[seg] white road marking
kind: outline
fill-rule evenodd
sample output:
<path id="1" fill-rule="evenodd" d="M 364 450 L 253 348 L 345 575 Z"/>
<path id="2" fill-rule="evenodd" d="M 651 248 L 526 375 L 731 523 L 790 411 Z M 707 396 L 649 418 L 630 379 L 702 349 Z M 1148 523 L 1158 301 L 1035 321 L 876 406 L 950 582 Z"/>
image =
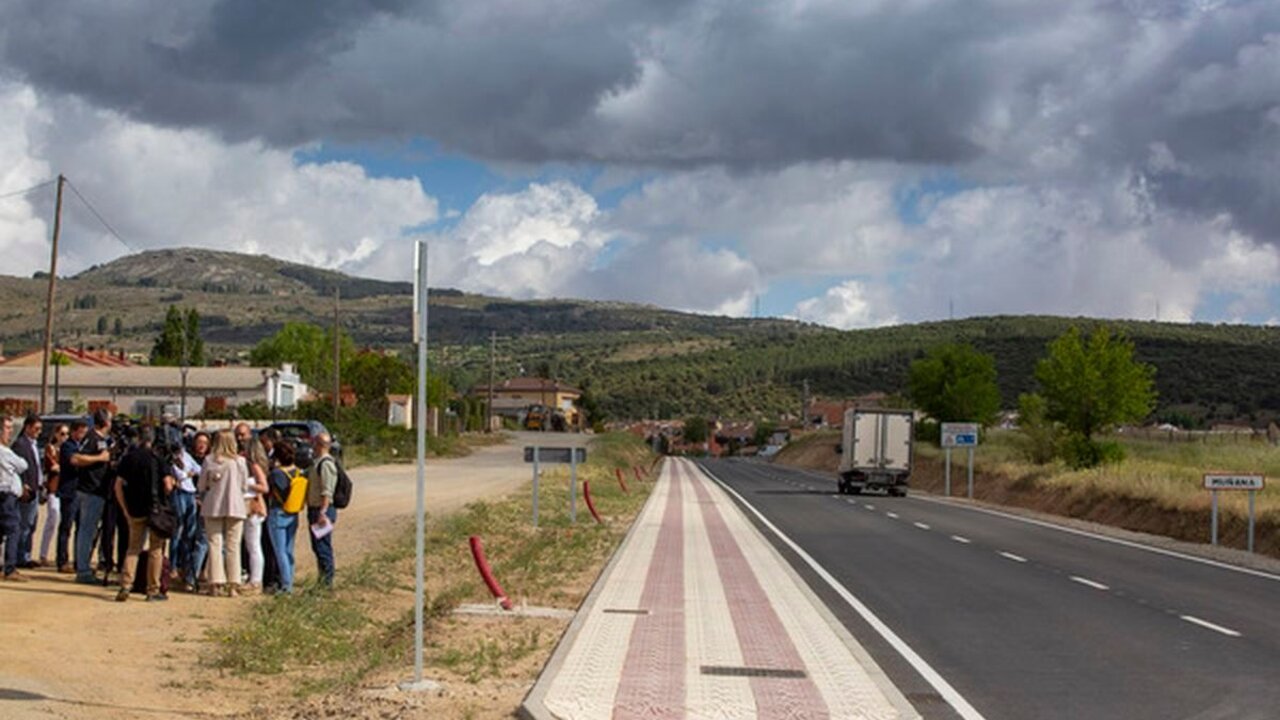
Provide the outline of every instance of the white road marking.
<path id="1" fill-rule="evenodd" d="M 970 540 L 964 537 L 956 535 L 950 535 L 951 539 L 957 542 L 964 544 L 970 544 L 971 542 Z"/>
<path id="2" fill-rule="evenodd" d="M 1241 633 L 1193 616 L 1185 615 L 1179 616 L 1183 620 L 1228 636 L 1235 637 L 1241 637 Z"/>
<path id="3" fill-rule="evenodd" d="M 701 470 L 734 497 L 794 552 L 856 612 L 930 684 L 964 720 L 985 720 L 983 716 L 966 700 L 935 670 L 828 571 L 802 548 L 785 534 L 740 494 L 713 474 L 704 466 L 700 466 Z"/>
<path id="4" fill-rule="evenodd" d="M 893 512 L 886 512 L 886 514 L 889 518 L 894 519 L 898 519 L 899 515 Z"/>
<path id="5" fill-rule="evenodd" d="M 923 530 L 930 530 L 930 526 L 924 523 L 920 522 L 914 522 L 914 526 Z"/>
<path id="6" fill-rule="evenodd" d="M 1111 589 L 1107 585 L 1085 578 L 1073 575 L 1069 577 L 1073 581 L 1096 589 L 1105 591 Z"/>
<path id="7" fill-rule="evenodd" d="M 871 504 L 867 504 L 865 507 L 869 510 L 875 510 L 875 506 Z"/>
<path id="8" fill-rule="evenodd" d="M 834 494 L 830 496 L 832 497 L 830 498 L 836 499 L 840 499 L 840 497 L 838 494 Z"/>
<path id="9" fill-rule="evenodd" d="M 1275 581 L 1280 581 L 1280 575 L 1243 567 L 1132 541 L 1077 529 L 987 508 L 959 504 L 953 501 L 916 495 L 911 499 L 939 504 L 1000 517 L 1061 532 L 1085 537 L 1134 549 L 1184 560 Z"/>
<path id="10" fill-rule="evenodd" d="M 847 499 L 846 502 L 852 505 L 856 505 L 856 501 L 851 499 Z"/>
<path id="11" fill-rule="evenodd" d="M 1002 551 L 998 554 L 1010 560 L 1021 563 L 1026 563 L 1027 559 L 1021 556 L 1011 553 Z"/>

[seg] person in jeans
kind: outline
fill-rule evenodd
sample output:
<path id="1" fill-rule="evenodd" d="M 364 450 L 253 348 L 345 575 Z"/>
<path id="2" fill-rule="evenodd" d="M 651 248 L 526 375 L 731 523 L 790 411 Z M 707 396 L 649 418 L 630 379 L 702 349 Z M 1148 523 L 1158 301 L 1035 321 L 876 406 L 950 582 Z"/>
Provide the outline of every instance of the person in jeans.
<path id="1" fill-rule="evenodd" d="M 19 515 L 18 504 L 24 488 L 21 476 L 27 469 L 25 461 L 8 446 L 13 433 L 13 419 L 6 415 L 0 417 L 0 541 L 4 546 L 3 571 L 3 580 L 14 582 L 25 582 L 29 579 L 20 573 L 17 568 L 18 554 Z"/>
<path id="2" fill-rule="evenodd" d="M 58 494 L 61 512 L 55 555 L 58 573 L 74 573 L 71 563 L 73 558 L 69 551 L 72 528 L 78 525 L 79 502 L 78 493 L 78 480 L 79 472 L 73 463 L 73 458 L 79 451 L 88 433 L 88 424 L 82 420 L 76 420 L 71 423 L 69 436 L 64 440 L 59 448 L 59 477 Z"/>
<path id="3" fill-rule="evenodd" d="M 77 469 L 78 482 L 77 495 L 79 506 L 75 550 L 76 583 L 95 584 L 99 581 L 93 572 L 92 558 L 95 540 L 106 503 L 106 494 L 110 484 L 110 455 L 108 441 L 111 425 L 111 414 L 104 409 L 98 409 L 93 416 L 94 426 L 72 458 L 72 466 Z"/>
<path id="4" fill-rule="evenodd" d="M 241 540 L 246 509 L 244 497 L 248 484 L 248 469 L 244 458 L 238 454 L 234 435 L 227 430 L 215 434 L 212 454 L 205 460 L 196 490 L 201 494 L 201 515 L 204 520 L 209 542 L 209 557 L 212 595 L 219 595 L 224 592 L 232 598 L 239 594 Z"/>
<path id="5" fill-rule="evenodd" d="M 175 447 L 174 462 L 171 472 L 176 481 L 176 486 L 170 497 L 177 522 L 174 535 L 171 541 L 170 556 L 174 571 L 189 590 L 195 590 L 200 567 L 195 564 L 197 539 L 201 536 L 196 497 L 196 482 L 200 474 L 201 462 L 208 453 L 210 439 L 207 433 L 198 433 L 193 443 L 193 451 L 199 455 L 199 460 L 179 444 Z M 204 560 L 204 552 L 198 558 L 201 566 Z"/>
<path id="6" fill-rule="evenodd" d="M 143 427 L 138 443 L 120 461 L 113 493 L 119 504 L 120 511 L 129 528 L 129 541 L 121 573 L 121 586 L 115 599 L 120 603 L 128 600 L 139 558 L 144 546 L 148 545 L 146 596 L 147 601 L 167 600 L 167 596 L 161 592 L 161 578 L 166 542 L 148 526 L 149 517 L 156 504 L 166 502 L 166 496 L 173 486 L 173 476 L 154 450 L 155 432 L 152 427 Z"/>
<path id="7" fill-rule="evenodd" d="M 51 434 L 44 450 L 42 460 L 45 477 L 44 503 L 46 507 L 45 521 L 41 537 L 39 555 L 41 566 L 52 565 L 49 553 L 50 547 L 58 533 L 61 517 L 61 505 L 58 491 L 61 480 L 59 453 L 60 446 L 69 437 L 69 427 L 65 424 L 58 424 Z"/>
<path id="8" fill-rule="evenodd" d="M 288 496 L 293 481 L 299 478 L 299 471 L 295 464 L 295 449 L 290 443 L 278 443 L 273 449 L 275 465 L 269 474 L 268 514 L 266 524 L 279 576 L 278 580 L 279 592 L 286 594 L 292 593 L 295 571 L 294 545 L 298 523 L 298 513 L 286 513 L 283 507 L 284 501 Z"/>
<path id="9" fill-rule="evenodd" d="M 28 414 L 24 420 L 21 434 L 13 443 L 11 449 L 21 457 L 26 464 L 26 471 L 22 474 L 23 490 L 19 503 L 18 566 L 25 569 L 30 569 L 38 566 L 33 557 L 33 541 L 38 518 L 39 500 L 45 481 L 38 440 L 44 425 L 36 414 Z"/>
<path id="10" fill-rule="evenodd" d="M 247 587 L 253 592 L 260 592 L 262 588 L 265 559 L 263 549 L 262 532 L 267 512 L 265 497 L 268 490 L 267 476 L 271 468 L 267 454 L 262 444 L 256 439 L 249 439 L 245 456 L 249 471 L 249 483 L 245 498 L 246 510 L 244 545 L 247 551 L 249 571 Z"/>
<path id="11" fill-rule="evenodd" d="M 329 433 L 319 433 L 313 438 L 314 460 L 308 471 L 307 501 L 311 546 L 316 559 L 321 581 L 327 586 L 332 586 L 335 572 L 335 560 L 332 544 L 332 525 L 337 521 L 337 509 L 331 504 L 337 483 L 337 473 L 336 460 L 329 454 L 332 442 Z M 322 537 L 317 538 L 317 532 L 324 533 Z"/>

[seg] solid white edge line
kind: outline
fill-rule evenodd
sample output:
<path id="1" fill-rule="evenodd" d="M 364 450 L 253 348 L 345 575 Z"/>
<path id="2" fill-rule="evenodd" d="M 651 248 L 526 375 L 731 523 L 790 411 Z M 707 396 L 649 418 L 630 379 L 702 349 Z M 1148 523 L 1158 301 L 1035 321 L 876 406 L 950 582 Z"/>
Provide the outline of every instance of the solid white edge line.
<path id="1" fill-rule="evenodd" d="M 1243 635 L 1240 632 L 1226 628 L 1193 616 L 1187 615 L 1181 615 L 1180 618 L 1185 621 L 1214 631 L 1232 637 L 1240 637 Z"/>
<path id="2" fill-rule="evenodd" d="M 1027 558 L 1008 552 L 1002 551 L 998 553 L 1001 555 L 1001 556 L 1013 561 L 1021 563 L 1027 563 Z"/>
<path id="3" fill-rule="evenodd" d="M 1144 551 L 1250 575 L 1274 581 L 1280 581 L 1279 575 L 1187 554 L 1128 540 L 1108 536 L 987 508 L 966 505 L 946 500 L 915 495 L 912 499 L 993 515 L 1070 534 L 1086 537 Z"/>
<path id="4" fill-rule="evenodd" d="M 957 542 L 964 544 L 970 544 L 971 542 L 969 539 L 958 535 L 950 535 L 951 539 Z"/>
<path id="5" fill-rule="evenodd" d="M 1075 582 L 1082 584 L 1095 589 L 1105 591 L 1110 589 L 1110 587 L 1102 583 L 1078 576 L 1071 575 L 1070 579 Z"/>
<path id="6" fill-rule="evenodd" d="M 800 546 L 792 540 L 735 490 L 722 481 L 704 465 L 699 465 L 702 471 L 740 502 L 795 553 L 855 611 L 937 691 L 964 720 L 986 720 L 983 716 L 974 708 L 935 670 L 842 584 Z"/>
<path id="7" fill-rule="evenodd" d="M 925 530 L 930 530 L 930 525 L 920 522 L 913 522 L 914 526 L 920 529 Z"/>

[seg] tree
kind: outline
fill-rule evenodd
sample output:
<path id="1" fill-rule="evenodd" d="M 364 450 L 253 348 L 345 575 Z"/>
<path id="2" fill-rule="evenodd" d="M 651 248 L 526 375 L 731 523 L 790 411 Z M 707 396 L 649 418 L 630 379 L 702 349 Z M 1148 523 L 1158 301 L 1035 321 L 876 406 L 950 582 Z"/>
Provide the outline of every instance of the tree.
<path id="1" fill-rule="evenodd" d="M 692 444 L 698 444 L 706 441 L 708 437 L 708 424 L 706 418 L 694 416 L 684 419 L 683 437 L 685 442 Z"/>
<path id="2" fill-rule="evenodd" d="M 908 383 L 910 396 L 919 407 L 935 420 L 942 422 L 969 421 L 988 425 L 993 422 L 1000 407 L 1000 394 L 997 384 L 994 358 L 966 344 L 949 344 L 936 347 L 910 365 Z"/>
<path id="3" fill-rule="evenodd" d="M 1025 393 L 1019 396 L 1018 413 L 1018 429 L 1021 435 L 1021 448 L 1027 459 L 1036 464 L 1046 464 L 1053 460 L 1059 452 L 1061 437 L 1061 427 L 1047 416 L 1047 403 L 1044 397 L 1037 394 Z"/>
<path id="4" fill-rule="evenodd" d="M 354 354 L 342 367 L 342 378 L 344 383 L 356 389 L 358 404 L 375 416 L 384 416 L 386 411 L 386 395 L 391 394 L 411 394 L 415 392 L 415 378 L 412 366 L 395 356 L 370 350 L 365 350 Z"/>
<path id="5" fill-rule="evenodd" d="M 185 364 L 193 366 L 200 366 L 204 364 L 204 347 L 200 332 L 200 324 L 198 312 L 193 308 L 188 309 L 185 314 L 174 305 L 170 304 L 162 329 L 153 346 L 151 353 L 151 364 L 159 366 L 177 366 Z"/>
<path id="6" fill-rule="evenodd" d="M 274 335 L 259 342 L 250 352 L 250 361 L 254 366 L 277 367 L 284 363 L 293 363 L 303 381 L 314 388 L 329 390 L 333 382 L 333 332 L 308 323 L 288 322 Z M 354 346 L 349 336 L 342 332 L 339 337 L 340 361 L 344 367 L 354 354 Z"/>
<path id="7" fill-rule="evenodd" d="M 1095 466 L 1103 460 L 1103 449 L 1092 440 L 1095 434 L 1108 430 L 1120 423 L 1140 421 L 1151 413 L 1155 406 L 1154 367 L 1134 360 L 1134 344 L 1122 335 L 1113 335 L 1106 327 L 1096 330 L 1086 339 L 1075 326 L 1049 344 L 1047 356 L 1038 363 L 1035 373 L 1046 401 L 1046 417 L 1063 425 L 1070 434 L 1068 445 L 1072 456 L 1067 458 L 1072 465 L 1083 467 Z"/>

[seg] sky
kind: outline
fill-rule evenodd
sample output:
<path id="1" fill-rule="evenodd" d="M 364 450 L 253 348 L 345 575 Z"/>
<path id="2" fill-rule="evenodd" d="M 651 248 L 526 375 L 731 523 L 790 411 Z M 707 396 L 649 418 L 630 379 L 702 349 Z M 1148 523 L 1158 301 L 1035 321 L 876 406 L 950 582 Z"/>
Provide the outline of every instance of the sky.
<path id="1" fill-rule="evenodd" d="M 565 297 L 631 301 L 702 313 L 789 317 L 844 329 L 989 314 L 1039 314 L 1262 324 L 1280 322 L 1280 4 L 1272 0 L 653 0 L 273 0 L 63 0 L 8 0 L 0 6 L 0 272 L 22 276 L 47 267 L 56 174 L 66 174 L 76 192 L 65 205 L 59 274 L 151 248 L 193 246 L 258 253 L 385 279 L 411 279 L 414 242 L 429 241 L 431 285 L 517 298 Z"/>

